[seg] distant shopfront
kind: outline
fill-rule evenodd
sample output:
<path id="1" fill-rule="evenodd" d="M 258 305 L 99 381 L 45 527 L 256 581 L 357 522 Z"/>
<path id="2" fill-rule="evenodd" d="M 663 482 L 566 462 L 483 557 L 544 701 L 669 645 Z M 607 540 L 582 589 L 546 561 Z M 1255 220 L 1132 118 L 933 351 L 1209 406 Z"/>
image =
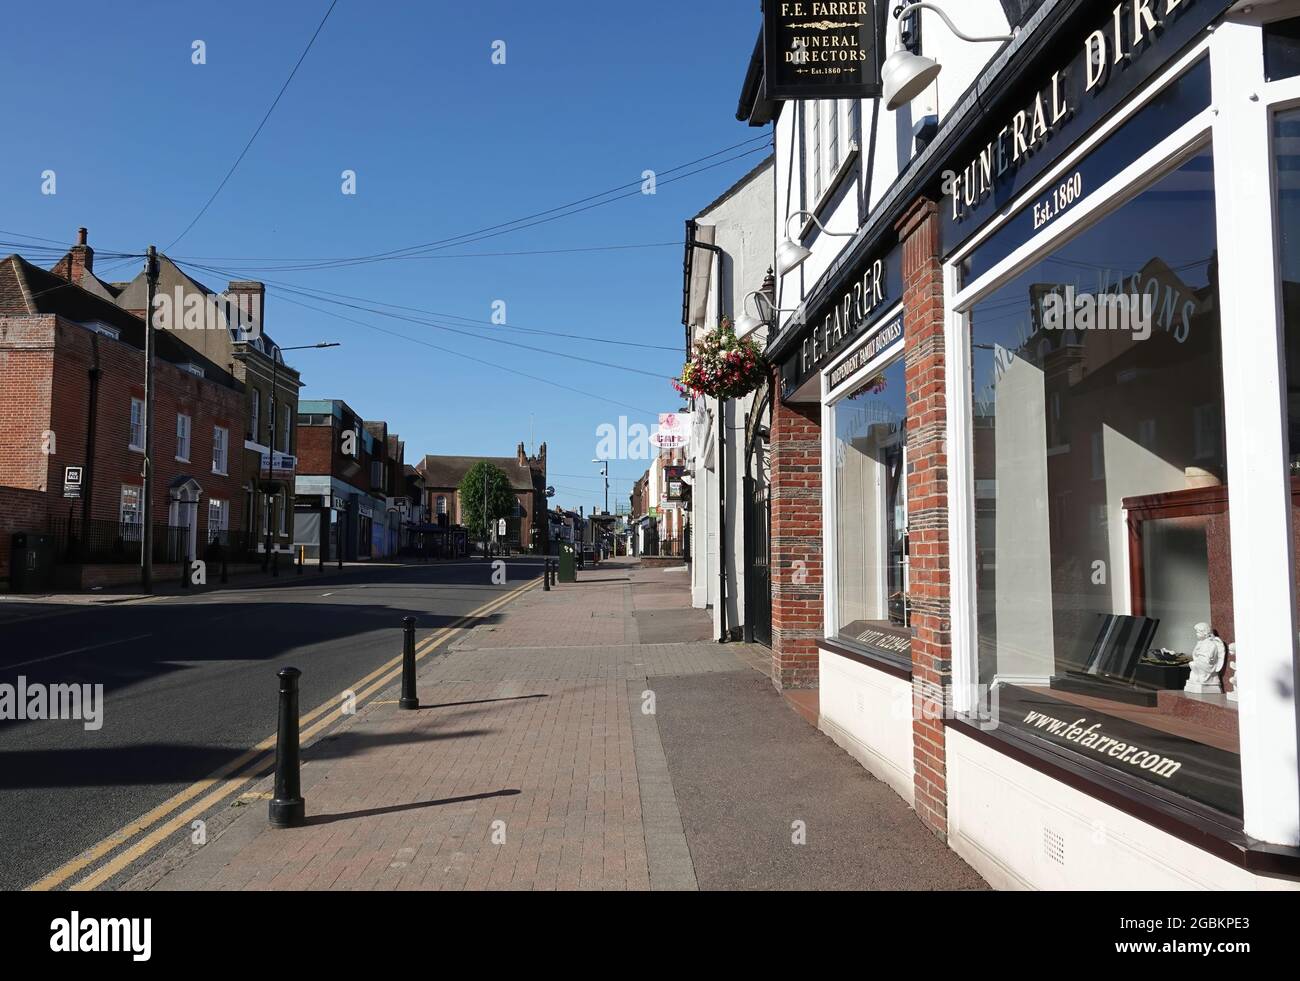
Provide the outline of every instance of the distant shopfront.
<path id="1" fill-rule="evenodd" d="M 913 804 L 920 815 L 996 885 L 1040 887 L 1256 888 L 1300 881 L 1300 780 L 1296 765 L 1296 544 L 1300 462 L 1300 309 L 1300 171 L 1293 148 L 1300 133 L 1300 21 L 1225 20 L 1223 0 L 1185 0 L 1180 4 L 1122 4 L 1119 19 L 1076 12 L 1039 45 L 1020 44 L 988 96 L 921 181 L 929 192 L 812 291 L 801 336 L 785 340 L 780 374 L 783 406 L 820 421 L 823 591 L 818 683 L 822 728 Z M 862 283 L 878 267 L 886 287 L 867 314 Z"/>

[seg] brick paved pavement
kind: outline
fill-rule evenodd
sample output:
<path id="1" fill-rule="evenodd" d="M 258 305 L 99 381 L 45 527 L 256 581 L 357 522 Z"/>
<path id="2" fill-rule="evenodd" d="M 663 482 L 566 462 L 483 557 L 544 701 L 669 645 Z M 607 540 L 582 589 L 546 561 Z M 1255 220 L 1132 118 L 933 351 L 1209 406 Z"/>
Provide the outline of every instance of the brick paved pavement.
<path id="1" fill-rule="evenodd" d="M 511 604 L 497 622 L 479 625 L 420 670 L 420 711 L 397 711 L 395 690 L 364 707 L 343 729 L 304 750 L 303 784 L 309 822 L 302 828 L 275 831 L 266 826 L 265 791 L 214 821 L 206 846 L 182 845 L 129 882 L 129 889 L 660 889 L 869 886 L 978 888 L 980 880 L 913 817 L 905 804 L 789 711 L 751 664 L 762 663 L 757 650 L 713 643 L 640 643 L 639 611 L 672 611 L 692 637 L 709 624 L 707 612 L 689 612 L 688 580 L 684 571 L 604 563 L 548 593 L 536 588 Z M 759 748 L 779 741 L 780 771 L 761 776 L 767 809 L 742 804 L 754 794 Z M 788 826 L 792 813 L 818 830 L 817 851 L 791 854 Z M 864 839 L 877 816 L 898 847 L 892 852 Z M 745 820 L 774 826 L 728 828 L 737 803 Z M 744 759 L 741 768 L 729 772 L 722 750 Z M 676 786 L 689 787 L 687 820 Z M 809 782 L 791 767 L 827 775 Z M 752 738 L 748 754 L 736 748 Z"/>

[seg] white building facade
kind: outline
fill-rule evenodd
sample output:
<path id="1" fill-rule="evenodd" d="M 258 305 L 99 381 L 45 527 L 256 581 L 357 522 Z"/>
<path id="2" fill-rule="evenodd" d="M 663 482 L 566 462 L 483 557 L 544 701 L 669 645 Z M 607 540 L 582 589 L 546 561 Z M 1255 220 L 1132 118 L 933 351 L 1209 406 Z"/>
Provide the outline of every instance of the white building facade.
<path id="1" fill-rule="evenodd" d="M 1292 151 L 1300 129 L 1300 4 L 1183 0 L 938 0 L 925 9 L 886 13 L 886 53 L 905 47 L 943 67 L 925 86 L 899 94 L 901 70 L 882 99 L 768 102 L 757 52 L 738 114 L 755 126 L 774 122 L 777 285 L 766 351 L 773 363 L 771 556 L 774 683 L 818 690 L 820 728 L 914 806 L 920 818 L 998 887 L 1294 889 L 1300 881 L 1300 776 L 1297 771 L 1296 534 L 1300 527 L 1300 411 L 1286 379 L 1300 377 L 1300 190 Z"/>

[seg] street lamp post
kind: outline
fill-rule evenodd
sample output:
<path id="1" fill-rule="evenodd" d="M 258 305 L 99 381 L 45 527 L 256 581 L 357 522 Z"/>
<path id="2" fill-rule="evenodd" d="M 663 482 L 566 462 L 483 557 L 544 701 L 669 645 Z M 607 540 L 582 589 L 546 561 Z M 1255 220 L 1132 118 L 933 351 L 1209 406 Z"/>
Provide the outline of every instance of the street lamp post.
<path id="1" fill-rule="evenodd" d="M 319 342 L 315 344 L 287 347 L 272 346 L 270 356 L 272 363 L 272 383 L 269 400 L 268 423 L 267 485 L 272 484 L 276 416 L 277 412 L 276 393 L 278 382 L 278 367 L 277 352 L 338 347 L 340 342 Z M 270 506 L 264 510 L 266 528 L 265 533 L 265 556 L 263 564 L 263 572 L 271 562 L 272 536 Z"/>

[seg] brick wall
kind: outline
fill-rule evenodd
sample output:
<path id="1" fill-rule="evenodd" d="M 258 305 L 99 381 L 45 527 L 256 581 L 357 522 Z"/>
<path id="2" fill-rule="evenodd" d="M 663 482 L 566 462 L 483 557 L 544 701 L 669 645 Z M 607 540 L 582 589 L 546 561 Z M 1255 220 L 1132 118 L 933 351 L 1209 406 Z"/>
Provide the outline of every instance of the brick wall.
<path id="1" fill-rule="evenodd" d="M 62 498 L 62 479 L 65 466 L 86 467 L 84 493 L 91 519 L 119 521 L 122 485 L 141 486 L 142 453 L 131 450 L 131 397 L 144 399 L 144 352 L 54 316 L 0 318 L 0 423 L 11 436 L 0 446 L 0 485 L 45 492 L 50 515 L 81 517 L 84 501 Z M 178 477 L 193 477 L 204 491 L 198 518 L 199 536 L 207 535 L 207 499 L 228 500 L 230 528 L 239 528 L 244 504 L 242 467 L 243 393 L 160 360 L 156 364 L 154 523 L 167 524 L 171 482 Z M 212 472 L 214 431 L 216 425 L 228 430 L 227 474 Z M 179 412 L 191 417 L 191 445 L 188 461 L 177 460 L 176 418 Z M 98 367 L 94 460 L 88 461 L 91 370 Z M 43 438 L 47 429 L 54 440 Z"/>
<path id="2" fill-rule="evenodd" d="M 778 689 L 818 687 L 818 661 L 817 640 L 823 636 L 823 569 L 820 405 L 787 405 L 778 398 L 774 400 L 770 430 L 771 505 L 772 679 Z M 773 381 L 779 391 L 779 379 Z"/>
<path id="3" fill-rule="evenodd" d="M 16 531 L 39 531 L 45 529 L 47 498 L 43 492 L 0 486 L 0 579 L 7 578 L 9 571 L 9 559 L 11 548 L 11 534 Z"/>
<path id="4" fill-rule="evenodd" d="M 919 817 L 940 836 L 947 836 L 945 739 L 943 697 L 951 681 L 951 626 L 949 606 L 949 574 L 944 322 L 944 291 L 939 249 L 939 221 L 936 203 L 924 199 L 917 201 L 897 226 L 903 250 L 906 380 L 908 404 L 908 466 L 909 590 L 911 601 L 913 684 L 916 693 L 913 732 L 915 809 Z"/>

